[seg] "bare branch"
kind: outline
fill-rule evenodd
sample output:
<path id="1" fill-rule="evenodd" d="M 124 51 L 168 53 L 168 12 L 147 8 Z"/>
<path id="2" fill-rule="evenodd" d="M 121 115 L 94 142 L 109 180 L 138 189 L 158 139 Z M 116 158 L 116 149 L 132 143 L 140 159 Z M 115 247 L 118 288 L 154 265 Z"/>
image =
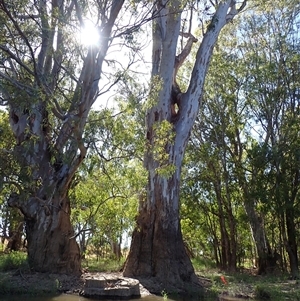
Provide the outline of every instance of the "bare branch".
<path id="1" fill-rule="evenodd" d="M 191 33 L 181 32 L 180 31 L 180 35 L 188 39 L 185 46 L 180 54 L 177 55 L 175 60 L 174 73 L 174 80 L 176 80 L 176 77 L 179 69 L 182 65 L 187 57 L 190 53 L 192 48 L 192 45 L 197 42 L 198 42 L 198 39 L 194 37 Z"/>
<path id="2" fill-rule="evenodd" d="M 43 69 L 48 49 L 50 43 L 49 39 L 50 27 L 48 21 L 48 16 L 47 12 L 46 1 L 39 1 L 39 12 L 41 16 L 41 22 L 42 40 L 41 49 L 38 56 L 37 71 L 38 77 L 40 77 L 43 73 Z"/>
<path id="3" fill-rule="evenodd" d="M 82 11 L 77 1 L 78 0 L 73 0 L 75 7 L 77 17 L 82 28 L 84 25 L 82 14 Z"/>
<path id="4" fill-rule="evenodd" d="M 34 73 L 36 73 L 36 64 L 35 59 L 34 52 L 28 39 L 18 24 L 18 23 L 7 8 L 4 0 L 0 0 L 0 6 L 5 13 L 12 22 L 15 28 L 20 35 L 20 36 L 24 41 L 26 46 L 28 47 L 31 57 L 34 67 Z"/>
<path id="5" fill-rule="evenodd" d="M 9 55 L 9 57 L 16 61 L 20 66 L 26 70 L 29 74 L 34 75 L 34 72 L 26 65 L 21 61 L 19 57 L 16 56 L 13 52 L 8 49 L 8 47 L 1 44 L 0 43 L 0 48 L 1 50 Z"/>
<path id="6" fill-rule="evenodd" d="M 237 11 L 238 11 L 239 14 L 244 8 L 245 8 L 247 4 L 247 0 L 244 0 L 243 2 Z"/>
<path id="7" fill-rule="evenodd" d="M 227 15 L 226 20 L 228 22 L 232 20 L 237 14 L 243 10 L 247 3 L 247 0 L 244 0 L 240 7 L 239 8 L 238 10 L 236 7 L 236 2 L 234 1 L 232 1 L 232 3 L 230 7 L 230 9 Z"/>
<path id="8" fill-rule="evenodd" d="M 2 72 L 0 70 L 0 78 L 1 76 L 4 80 L 5 79 L 15 86 L 17 88 L 26 91 L 29 95 L 33 95 L 34 91 L 34 89 L 33 88 L 22 83 L 13 78 L 8 76 Z"/>
<path id="9" fill-rule="evenodd" d="M 28 14 L 30 15 L 16 15 L 16 18 L 21 20 L 36 19 L 40 18 L 40 15 L 38 14 L 34 15 Z"/>

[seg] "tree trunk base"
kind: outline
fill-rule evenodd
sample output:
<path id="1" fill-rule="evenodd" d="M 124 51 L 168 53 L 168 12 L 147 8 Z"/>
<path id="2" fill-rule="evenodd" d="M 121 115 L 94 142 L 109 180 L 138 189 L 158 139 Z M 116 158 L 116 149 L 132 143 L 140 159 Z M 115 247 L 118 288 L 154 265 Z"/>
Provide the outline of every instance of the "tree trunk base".
<path id="1" fill-rule="evenodd" d="M 124 276 L 138 279 L 144 287 L 152 293 L 159 294 L 163 291 L 170 293 L 185 293 L 190 292 L 199 293 L 203 288 L 195 273 L 191 262 L 186 252 L 183 241 L 179 223 L 175 225 L 171 223 L 167 223 L 159 220 L 154 222 L 150 215 L 146 211 L 141 213 L 137 222 L 138 226 L 134 231 L 130 250 L 125 266 L 123 274 Z"/>
<path id="2" fill-rule="evenodd" d="M 38 221 L 26 221 L 26 229 L 28 245 L 28 259 L 30 267 L 37 272 L 43 272 L 50 273 L 80 275 L 81 273 L 81 263 L 80 250 L 74 236 L 74 232 L 68 215 L 64 213 L 60 213 L 57 215 L 53 214 L 52 216 L 43 217 Z M 49 220 L 48 227 L 43 227 L 43 225 Z M 52 227 L 54 222 L 57 227 Z M 42 216 L 41 211 L 39 216 Z"/>

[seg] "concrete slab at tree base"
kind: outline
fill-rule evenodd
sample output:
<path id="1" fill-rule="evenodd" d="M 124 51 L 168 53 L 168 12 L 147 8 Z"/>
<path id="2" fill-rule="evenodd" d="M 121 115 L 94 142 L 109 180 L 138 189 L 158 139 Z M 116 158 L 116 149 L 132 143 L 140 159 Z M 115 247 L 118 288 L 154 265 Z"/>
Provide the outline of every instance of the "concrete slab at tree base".
<path id="1" fill-rule="evenodd" d="M 221 301 L 242 301 L 248 299 L 248 296 L 243 296 L 237 297 L 226 295 L 221 294 L 221 295 L 218 296 L 218 300 Z"/>
<path id="2" fill-rule="evenodd" d="M 81 291 L 80 295 L 88 298 L 101 299 L 128 299 L 137 298 L 141 296 L 139 284 L 139 281 L 135 279 L 125 277 L 110 275 L 105 276 L 96 274 L 85 279 L 84 289 Z"/>

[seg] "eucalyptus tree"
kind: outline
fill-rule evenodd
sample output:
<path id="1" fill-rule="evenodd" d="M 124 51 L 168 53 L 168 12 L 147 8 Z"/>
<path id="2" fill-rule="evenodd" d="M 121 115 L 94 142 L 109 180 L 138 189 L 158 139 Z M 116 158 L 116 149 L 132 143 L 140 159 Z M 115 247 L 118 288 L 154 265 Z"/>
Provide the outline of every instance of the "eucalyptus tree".
<path id="1" fill-rule="evenodd" d="M 215 51 L 207 76 L 203 100 L 202 109 L 196 122 L 192 132 L 188 149 L 188 159 L 185 166 L 187 179 L 189 184 L 184 183 L 185 193 L 185 198 L 192 207 L 194 202 L 201 204 L 202 209 L 200 214 L 210 218 L 217 227 L 211 227 L 210 236 L 214 242 L 213 246 L 216 260 L 219 267 L 225 270 L 236 270 L 243 238 L 238 233 L 249 233 L 249 228 L 245 228 L 245 222 L 239 222 L 239 218 L 244 219 L 243 204 L 243 197 L 239 181 L 239 173 L 244 171 L 243 161 L 245 157 L 243 150 L 245 142 L 246 107 L 245 102 L 239 95 L 245 79 L 239 67 L 240 61 L 237 49 L 235 49 L 235 39 L 225 39 L 235 31 L 235 25 L 226 27 L 219 40 L 220 47 Z M 240 166 L 236 166 L 236 161 L 240 162 Z"/>
<path id="2" fill-rule="evenodd" d="M 275 7 L 266 6 L 263 13 L 261 7 L 257 7 L 243 18 L 237 25 L 237 34 L 232 40 L 234 45 L 226 48 L 223 40 L 221 44 L 228 54 L 223 54 L 223 67 L 235 57 L 234 66 L 228 70 L 227 76 L 217 80 L 217 85 L 227 87 L 222 92 L 215 86 L 208 96 L 216 94 L 222 99 L 232 99 L 236 102 L 230 115 L 232 119 L 225 127 L 226 131 L 220 132 L 219 129 L 226 119 L 230 107 L 226 106 L 221 109 L 221 114 L 214 114 L 211 118 L 217 120 L 211 132 L 220 137 L 216 141 L 223 141 L 225 133 L 226 141 L 223 145 L 227 150 L 226 162 L 232 165 L 230 174 L 233 181 L 237 181 L 241 190 L 245 210 L 256 246 L 258 259 L 258 274 L 271 272 L 280 256 L 277 252 L 281 250 L 284 242 L 289 257 L 293 276 L 297 276 L 297 249 L 295 225 L 298 184 L 298 156 L 296 151 L 299 139 L 295 136 L 297 113 L 298 94 L 297 90 L 298 74 L 294 68 L 294 63 L 298 61 L 298 38 L 296 28 L 299 7 L 294 3 L 289 5 L 281 3 Z M 222 73 L 212 69 L 212 78 L 218 78 Z M 231 91 L 232 81 L 237 86 Z M 278 219 L 278 223 L 274 223 L 274 218 Z M 222 106 L 219 104 L 215 113 Z M 211 107 L 218 101 L 214 100 Z M 242 55 L 244 60 L 238 60 Z M 207 127 L 207 122 L 202 127 Z M 241 116 L 244 120 L 241 124 Z M 212 160 L 211 156 L 206 160 Z"/>
<path id="3" fill-rule="evenodd" d="M 299 40 L 299 36 L 297 28 L 299 20 L 299 2 L 279 3 L 275 8 L 267 10 L 258 16 L 251 16 L 245 28 L 244 34 L 249 40 L 245 57 L 248 63 L 248 67 L 253 76 L 249 78 L 247 91 L 250 101 L 253 115 L 260 127 L 261 138 L 259 143 L 262 145 L 260 153 L 265 165 L 264 176 L 269 182 L 263 193 L 267 196 L 263 199 L 266 207 L 274 213 L 279 225 L 278 245 L 282 241 L 288 254 L 292 276 L 297 278 L 299 273 L 298 266 L 297 237 L 296 227 L 298 212 L 297 208 L 299 185 L 299 140 L 298 136 L 299 102 L 299 67 Z M 255 33 L 255 35 L 247 36 L 246 29 L 248 34 Z"/>
<path id="4" fill-rule="evenodd" d="M 133 3 L 119 0 L 99 1 L 55 0 L 22 1 L 0 0 L 1 31 L 0 36 L 0 83 L 1 103 L 9 108 L 10 124 L 16 140 L 15 157 L 22 168 L 22 186 L 17 185 L 9 200 L 9 205 L 20 209 L 25 216 L 29 263 L 37 271 L 72 273 L 80 273 L 80 253 L 70 221 L 70 202 L 68 192 L 78 168 L 87 154 L 88 140 L 83 134 L 91 108 L 98 97 L 111 88 L 113 84 L 119 80 L 121 75 L 113 58 L 106 55 L 118 37 L 124 36 L 123 44 L 129 41 L 133 30 L 138 29 L 140 24 L 147 21 L 149 9 L 134 13 Z M 77 34 L 88 23 L 92 23 L 95 30 L 92 45 L 82 45 Z M 134 18 L 126 18 L 126 24 L 118 24 L 128 9 L 132 10 Z M 108 72 L 103 73 L 108 65 L 115 68 L 113 77 Z"/>
<path id="5" fill-rule="evenodd" d="M 205 78 L 212 52 L 221 29 L 240 11 L 246 6 L 246 0 L 239 3 L 235 1 L 211 1 L 207 2 L 189 1 L 163 1 L 154 2 L 154 12 L 157 17 L 153 20 L 152 29 L 153 44 L 152 49 L 152 60 L 151 85 L 146 116 L 146 152 L 144 160 L 144 164 L 148 172 L 147 196 L 141 202 L 137 219 L 137 225 L 133 234 L 131 247 L 124 271 L 125 275 L 130 276 L 151 278 L 159 283 L 157 289 L 182 289 L 185 282 L 193 283 L 197 281 L 194 270 L 185 250 L 182 237 L 179 213 L 179 195 L 181 168 L 185 151 L 191 130 L 199 111 Z M 191 33 L 191 29 L 184 15 L 188 8 L 188 12 L 194 9 L 198 11 L 205 32 L 198 46 L 197 54 L 191 71 L 190 78 L 186 91 L 181 91 L 177 83 L 178 70 L 197 40 Z M 176 53 L 179 36 L 186 37 L 187 41 L 182 50 Z"/>
<path id="6" fill-rule="evenodd" d="M 122 90 L 122 95 L 114 102 L 118 107 L 118 113 L 114 113 L 114 109 L 107 109 L 99 112 L 93 111 L 90 116 L 90 121 L 86 129 L 86 133 L 89 137 L 91 146 L 86 159 L 80 168 L 75 180 L 76 184 L 72 191 L 73 202 L 72 207 L 72 219 L 82 252 L 86 251 L 88 245 L 98 251 L 105 246 L 111 247 L 111 251 L 117 258 L 121 258 L 121 244 L 124 237 L 131 237 L 139 195 L 146 184 L 141 158 L 143 142 L 142 129 L 142 124 L 136 120 L 143 113 L 139 108 L 139 102 L 143 94 L 137 95 L 128 81 L 124 79 L 120 86 L 126 85 Z"/>
<path id="7" fill-rule="evenodd" d="M 219 220 L 229 219 L 227 223 L 220 223 L 229 227 L 229 234 L 235 229 L 235 233 L 239 233 L 235 228 L 239 225 L 237 213 L 244 221 L 246 214 L 249 225 L 247 237 L 252 237 L 255 243 L 257 260 L 254 265 L 258 265 L 258 274 L 265 273 L 271 264 L 272 250 L 266 232 L 264 220 L 264 214 L 258 205 L 262 202 L 259 197 L 259 192 L 263 193 L 262 187 L 269 184 L 263 179 L 264 164 L 257 166 L 259 159 L 252 148 L 255 144 L 252 131 L 252 126 L 250 117 L 249 99 L 244 97 L 249 75 L 247 70 L 248 62 L 239 59 L 240 54 L 234 38 L 232 43 L 221 40 L 224 51 L 220 51 L 215 57 L 216 61 L 210 70 L 210 83 L 206 86 L 205 111 L 208 117 L 202 119 L 206 121 L 196 131 L 198 137 L 205 136 L 206 129 L 209 128 L 209 135 L 202 140 L 206 142 L 202 147 L 210 149 L 204 161 L 209 169 L 217 170 L 210 180 L 214 184 L 216 195 L 227 201 L 225 214 L 219 214 Z M 234 235 L 225 235 L 221 234 L 222 248 L 229 249 L 228 256 L 226 252 L 222 257 L 233 257 L 237 263 L 237 243 Z M 219 164 L 214 163 L 216 154 Z M 224 205 L 224 201 L 218 202 Z"/>
<path id="8" fill-rule="evenodd" d="M 23 218 L 16 208 L 9 208 L 7 204 L 7 200 L 9 196 L 9 190 L 6 184 L 11 183 L 17 184 L 20 173 L 20 167 L 15 159 L 13 155 L 13 149 L 15 144 L 13 134 L 9 126 L 9 117 L 7 111 L 0 111 L 0 174 L 0 190 L 1 192 L 0 197 L 1 231 L 1 240 L 8 240 L 7 249 L 10 250 L 19 250 L 21 247 L 21 240 L 23 233 Z"/>
<path id="9" fill-rule="evenodd" d="M 253 140 L 252 125 L 249 103 L 249 99 L 245 96 L 249 77 L 253 76 L 248 67 L 249 63 L 246 59 L 240 59 L 243 54 L 240 49 L 239 38 L 240 29 L 247 21 L 247 13 L 244 18 L 240 18 L 225 31 L 220 40 L 219 44 L 223 47 L 216 52 L 209 74 L 208 80 L 205 91 L 205 98 L 201 121 L 194 131 L 193 139 L 199 149 L 191 149 L 195 154 L 199 153 L 200 160 L 205 167 L 201 166 L 202 173 L 207 176 L 202 180 L 213 185 L 219 206 L 219 212 L 218 216 L 221 232 L 220 238 L 221 260 L 222 267 L 235 269 L 244 240 L 240 236 L 238 243 L 236 234 L 243 230 L 237 225 L 245 225 L 245 222 L 237 223 L 239 217 L 244 221 L 246 214 L 249 225 L 249 229 L 243 229 L 247 237 L 252 237 L 255 245 L 258 268 L 259 273 L 265 273 L 268 266 L 268 259 L 271 254 L 270 245 L 266 234 L 263 215 L 259 209 L 257 196 L 258 186 L 267 184 L 262 178 L 258 181 L 264 166 L 256 167 L 257 157 L 251 161 L 250 154 Z M 228 258 L 231 264 L 227 265 Z M 229 34 L 231 39 L 226 39 Z"/>
<path id="10" fill-rule="evenodd" d="M 299 9 L 294 3 L 289 5 L 282 3 L 275 7 L 266 6 L 263 13 L 259 7 L 252 10 L 234 25 L 231 42 L 221 40 L 219 45 L 225 52 L 215 55 L 216 60 L 211 67 L 211 74 L 207 85 L 203 113 L 207 116 L 201 118 L 202 123 L 194 132 L 195 138 L 206 136 L 198 146 L 205 154 L 200 163 L 201 174 L 198 178 L 214 184 L 221 175 L 228 180 L 223 183 L 221 190 L 227 190 L 229 182 L 231 189 L 238 182 L 237 193 L 234 198 L 241 201 L 233 207 L 243 204 L 256 246 L 258 259 L 258 274 L 271 272 L 279 258 L 277 251 L 281 250 L 281 240 L 284 244 L 290 257 L 292 274 L 297 277 L 297 262 L 295 222 L 298 186 L 298 159 L 297 151 L 298 139 L 294 134 L 298 131 L 296 126 L 298 94 L 297 90 L 298 74 L 294 68 L 294 63 L 298 61 L 298 43 L 296 25 Z M 221 159 L 222 164 L 216 165 L 216 147 L 224 154 Z M 226 167 L 228 172 L 220 173 L 220 166 Z M 211 190 L 206 186 L 205 197 Z M 209 178 L 216 168 L 218 172 Z M 278 218 L 279 223 L 274 223 L 274 218 Z M 225 219 L 225 215 L 221 214 L 221 219 Z M 210 135 L 206 134 L 208 128 Z M 225 68 L 230 63 L 231 67 Z"/>
<path id="11" fill-rule="evenodd" d="M 105 165 L 105 173 L 102 168 L 93 171 L 86 179 L 81 179 L 74 189 L 72 210 L 72 221 L 80 246 L 81 252 L 84 256 L 90 248 L 96 249 L 105 246 L 111 248 L 111 252 L 116 258 L 120 259 L 121 255 L 121 246 L 123 238 L 131 236 L 136 208 L 137 199 L 130 186 L 127 180 L 128 172 L 119 167 L 111 166 L 112 164 L 109 163 Z M 101 247 L 99 242 L 104 243 Z"/>

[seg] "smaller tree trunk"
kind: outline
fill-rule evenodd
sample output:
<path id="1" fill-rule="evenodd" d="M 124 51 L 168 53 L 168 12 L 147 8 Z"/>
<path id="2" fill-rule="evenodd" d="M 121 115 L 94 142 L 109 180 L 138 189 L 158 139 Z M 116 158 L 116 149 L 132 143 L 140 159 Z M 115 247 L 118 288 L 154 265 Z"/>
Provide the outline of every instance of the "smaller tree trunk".
<path id="1" fill-rule="evenodd" d="M 291 275 L 292 279 L 297 279 L 299 278 L 298 257 L 298 253 L 296 239 L 296 231 L 294 222 L 294 218 L 293 209 L 286 208 L 286 220 L 287 238 L 285 242 L 286 250 L 288 254 L 290 263 Z"/>
<path id="2" fill-rule="evenodd" d="M 269 260 L 271 252 L 266 234 L 265 233 L 265 229 L 263 219 L 254 209 L 255 204 L 254 200 L 250 197 L 247 189 L 244 183 L 243 187 L 245 200 L 244 205 L 247 216 L 249 220 L 251 230 L 254 242 L 255 242 L 258 259 L 257 261 L 258 265 L 258 273 L 259 275 L 268 273 L 270 266 L 270 262 Z"/>
<path id="3" fill-rule="evenodd" d="M 22 246 L 22 239 L 24 224 L 23 220 L 22 222 L 19 222 L 18 226 L 9 233 L 9 237 L 8 241 L 7 248 L 9 251 L 20 251 L 20 250 Z"/>
<path id="4" fill-rule="evenodd" d="M 81 258 L 84 259 L 85 259 L 86 251 L 86 236 L 85 231 L 82 231 L 82 232 L 79 237 L 80 237 L 79 245 L 80 245 Z"/>
<path id="5" fill-rule="evenodd" d="M 24 226 L 24 217 L 20 211 L 16 208 L 9 208 L 8 206 L 7 211 L 6 220 L 6 226 L 8 229 L 8 243 L 6 247 L 6 250 L 11 251 L 18 251 L 21 249 L 22 245 L 22 235 L 24 234 L 23 230 Z"/>
<path id="6" fill-rule="evenodd" d="M 113 255 L 117 260 L 120 260 L 122 256 L 121 247 L 120 243 L 117 241 L 111 241 L 111 247 Z"/>

